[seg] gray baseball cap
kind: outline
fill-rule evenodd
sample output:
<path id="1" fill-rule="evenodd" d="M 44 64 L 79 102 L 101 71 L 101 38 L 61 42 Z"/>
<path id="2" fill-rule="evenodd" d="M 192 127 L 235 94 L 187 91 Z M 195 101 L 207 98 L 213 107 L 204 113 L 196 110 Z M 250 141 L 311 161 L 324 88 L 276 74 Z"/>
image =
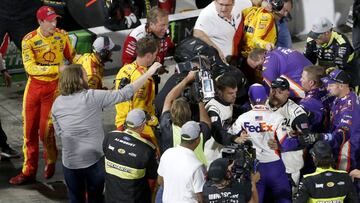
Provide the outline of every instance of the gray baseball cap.
<path id="1" fill-rule="evenodd" d="M 138 108 L 134 108 L 136 109 L 131 110 L 128 114 L 126 118 L 126 126 L 134 128 L 134 127 L 138 127 L 145 123 L 146 121 L 146 115 L 144 111 Z"/>
<path id="2" fill-rule="evenodd" d="M 188 121 L 182 126 L 181 131 L 181 136 L 183 140 L 194 140 L 198 138 L 200 134 L 200 127 L 199 123 L 198 123 L 194 121 Z"/>
<path id="3" fill-rule="evenodd" d="M 313 25 L 311 31 L 310 31 L 308 36 L 312 38 L 313 39 L 317 39 L 321 34 L 326 32 L 332 29 L 333 28 L 333 24 L 331 23 L 329 19 L 323 17 L 318 19 L 317 19 Z"/>

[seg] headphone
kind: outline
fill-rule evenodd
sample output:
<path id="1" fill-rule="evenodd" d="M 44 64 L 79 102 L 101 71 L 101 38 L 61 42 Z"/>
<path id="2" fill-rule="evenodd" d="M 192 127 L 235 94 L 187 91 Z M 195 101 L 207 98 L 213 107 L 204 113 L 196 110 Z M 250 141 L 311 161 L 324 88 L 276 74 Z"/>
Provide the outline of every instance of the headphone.
<path id="1" fill-rule="evenodd" d="M 108 61 L 112 61 L 113 60 L 109 59 L 109 56 L 111 52 L 112 51 L 108 50 L 108 49 L 110 45 L 110 42 L 109 37 L 105 36 L 103 36 L 104 42 L 104 46 L 102 47 L 105 47 L 98 52 L 101 62 L 104 63 Z"/>
<path id="2" fill-rule="evenodd" d="M 268 4 L 269 2 L 272 7 L 272 10 L 276 12 L 282 11 L 280 10 L 283 8 L 284 4 L 283 0 L 268 0 Z"/>

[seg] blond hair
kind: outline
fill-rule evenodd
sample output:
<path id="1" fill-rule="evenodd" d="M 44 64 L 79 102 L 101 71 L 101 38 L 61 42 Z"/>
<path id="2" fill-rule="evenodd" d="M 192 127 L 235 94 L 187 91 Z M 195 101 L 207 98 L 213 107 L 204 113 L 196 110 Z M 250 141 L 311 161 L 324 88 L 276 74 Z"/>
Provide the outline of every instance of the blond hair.
<path id="1" fill-rule="evenodd" d="M 187 102 L 185 98 L 181 97 L 173 101 L 170 111 L 171 119 L 174 125 L 176 125 L 180 127 L 188 121 L 191 120 L 191 111 L 189 103 Z"/>
<path id="2" fill-rule="evenodd" d="M 59 82 L 59 91 L 61 95 L 65 96 L 70 95 L 76 92 L 78 92 L 84 89 L 83 73 L 82 66 L 83 65 L 77 64 L 72 64 L 66 66 L 63 72 L 61 72 Z"/>

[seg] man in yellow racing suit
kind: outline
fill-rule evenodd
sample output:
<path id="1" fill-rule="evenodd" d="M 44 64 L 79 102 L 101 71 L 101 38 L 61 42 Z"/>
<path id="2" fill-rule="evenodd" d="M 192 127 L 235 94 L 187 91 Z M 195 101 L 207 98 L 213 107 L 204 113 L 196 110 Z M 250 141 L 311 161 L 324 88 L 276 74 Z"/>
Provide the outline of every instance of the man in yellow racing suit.
<path id="1" fill-rule="evenodd" d="M 44 6 L 37 10 L 37 17 L 40 27 L 26 35 L 22 42 L 22 57 L 25 70 L 29 77 L 27 83 L 24 93 L 23 104 L 23 112 L 22 112 L 24 123 L 23 125 L 24 139 L 23 151 L 24 155 L 24 163 L 20 174 L 10 179 L 10 183 L 16 185 L 27 183 L 35 179 L 38 166 L 39 146 L 39 136 L 43 143 L 45 164 L 44 176 L 47 180 L 54 175 L 57 156 L 57 151 L 50 111 L 54 100 L 56 96 L 60 66 L 63 66 L 65 60 L 72 62 L 75 55 L 75 51 L 71 44 L 66 32 L 56 28 L 58 14 L 57 15 L 52 7 Z"/>
<path id="2" fill-rule="evenodd" d="M 96 39 L 93 43 L 92 47 L 93 49 L 93 53 L 86 53 L 81 56 L 77 58 L 75 63 L 80 64 L 83 66 L 87 74 L 88 82 L 88 87 L 91 89 L 108 89 L 103 86 L 104 66 L 105 62 L 111 61 L 112 51 L 118 51 L 122 48 L 119 46 L 114 44 L 110 38 L 106 36 L 101 36 Z"/>
<path id="3" fill-rule="evenodd" d="M 262 7 L 255 7 L 248 8 L 243 11 L 243 16 L 245 16 L 244 22 L 244 26 L 243 45 L 241 49 L 241 55 L 246 58 L 250 52 L 254 48 L 263 48 L 269 50 L 273 49 L 277 39 L 277 31 L 275 18 L 274 13 L 280 11 L 283 7 L 283 2 L 278 0 L 271 0 L 268 2 L 264 2 Z"/>
<path id="4" fill-rule="evenodd" d="M 139 89 L 134 95 L 132 100 L 127 102 L 123 102 L 116 105 L 116 112 L 115 123 L 116 127 L 120 130 L 124 129 L 124 125 L 126 117 L 129 111 L 135 108 L 139 108 L 145 111 L 148 115 L 148 119 L 143 131 L 142 136 L 150 141 L 157 146 L 157 141 L 154 133 L 152 128 L 158 124 L 158 120 L 155 114 L 155 109 L 153 103 L 155 96 L 155 84 L 153 78 L 149 78 L 142 88 Z M 116 77 L 116 89 L 120 89 L 127 84 L 134 81 L 147 71 L 149 66 L 158 62 L 154 63 L 158 50 L 158 43 L 156 39 L 149 37 L 144 37 L 137 42 L 137 56 L 135 61 L 122 67 L 118 73 Z"/>

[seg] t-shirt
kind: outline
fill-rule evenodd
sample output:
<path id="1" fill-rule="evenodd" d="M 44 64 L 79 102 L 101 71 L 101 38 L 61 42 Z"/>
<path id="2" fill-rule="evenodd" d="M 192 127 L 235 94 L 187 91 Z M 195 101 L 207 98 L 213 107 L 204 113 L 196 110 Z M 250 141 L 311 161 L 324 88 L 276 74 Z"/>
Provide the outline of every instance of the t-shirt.
<path id="1" fill-rule="evenodd" d="M 175 140 L 178 142 L 175 145 L 175 146 L 179 144 L 180 136 L 180 127 L 175 125 L 172 123 L 170 111 L 165 111 L 162 115 L 160 119 L 160 123 L 161 135 L 162 136 L 158 137 L 158 142 L 160 142 L 160 149 L 161 153 L 172 147 L 174 147 Z M 207 124 L 203 122 L 200 122 L 200 125 L 202 140 L 199 145 L 195 150 L 195 153 L 198 158 L 202 163 L 207 164 L 206 160 L 204 156 L 204 143 L 211 138 L 211 131 Z M 174 128 L 176 128 L 179 133 L 175 135 L 174 135 Z M 173 136 L 178 136 L 177 138 L 173 138 L 175 137 Z"/>
<path id="2" fill-rule="evenodd" d="M 220 48 L 223 53 L 225 57 L 233 54 L 233 40 L 236 30 L 240 24 L 242 15 L 241 14 L 242 10 L 246 8 L 251 7 L 252 5 L 251 1 L 247 0 L 234 0 L 234 6 L 232 10 L 232 19 L 229 21 L 219 16 L 216 10 L 215 6 L 215 2 L 211 3 L 201 11 L 195 25 L 194 29 L 200 30 L 207 34 L 207 35 L 214 44 Z"/>
<path id="3" fill-rule="evenodd" d="M 227 203 L 231 202 L 238 203 L 244 203 L 248 202 L 251 198 L 252 194 L 252 190 L 251 189 L 252 187 L 250 182 L 239 183 L 235 181 L 232 181 L 228 187 L 221 189 L 219 189 L 215 186 L 214 186 L 212 181 L 207 181 L 209 182 L 206 182 L 203 188 L 203 198 L 204 202 L 211 203 Z"/>
<path id="4" fill-rule="evenodd" d="M 163 177 L 164 183 L 164 190 L 162 199 L 164 203 L 178 203 L 182 202 L 193 203 L 197 203 L 196 194 L 202 192 L 203 186 L 205 182 L 205 168 L 203 164 L 196 158 L 195 153 L 191 150 L 187 148 L 180 146 L 176 146 L 178 147 L 171 148 L 165 151 L 161 158 L 158 170 L 158 174 Z"/>

